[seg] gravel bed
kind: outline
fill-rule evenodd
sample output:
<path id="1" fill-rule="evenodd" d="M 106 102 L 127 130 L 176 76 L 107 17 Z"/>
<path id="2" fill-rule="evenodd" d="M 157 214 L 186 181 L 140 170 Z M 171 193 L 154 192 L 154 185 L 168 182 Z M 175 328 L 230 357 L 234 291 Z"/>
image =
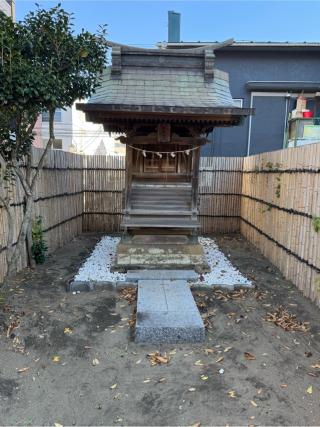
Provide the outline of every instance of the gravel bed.
<path id="1" fill-rule="evenodd" d="M 114 260 L 117 245 L 120 241 L 120 237 L 104 236 L 97 244 L 89 257 L 85 261 L 74 278 L 74 281 L 88 282 L 92 281 L 97 282 L 109 282 L 125 281 L 127 275 L 116 272 L 111 272 L 110 268 Z M 251 286 L 251 282 L 238 271 L 231 263 L 225 255 L 221 252 L 213 239 L 206 237 L 199 237 L 199 243 L 203 246 L 206 259 L 211 269 L 210 273 L 203 274 L 201 278 L 201 284 L 209 286 L 216 285 L 234 285 Z"/>
<path id="2" fill-rule="evenodd" d="M 203 274 L 203 279 L 202 284 L 210 286 L 215 285 L 231 285 L 252 286 L 251 281 L 241 274 L 238 269 L 234 267 L 230 261 L 223 253 L 218 247 L 214 240 L 210 238 L 206 237 L 199 237 L 199 242 L 203 247 L 206 258 L 212 272 Z"/>
<path id="3" fill-rule="evenodd" d="M 113 282 L 125 280 L 125 274 L 110 271 L 110 269 L 115 257 L 117 244 L 119 243 L 120 237 L 104 236 L 97 244 L 89 257 L 85 261 L 75 276 L 73 280 L 78 281 L 88 282 L 92 281 L 97 282 Z"/>

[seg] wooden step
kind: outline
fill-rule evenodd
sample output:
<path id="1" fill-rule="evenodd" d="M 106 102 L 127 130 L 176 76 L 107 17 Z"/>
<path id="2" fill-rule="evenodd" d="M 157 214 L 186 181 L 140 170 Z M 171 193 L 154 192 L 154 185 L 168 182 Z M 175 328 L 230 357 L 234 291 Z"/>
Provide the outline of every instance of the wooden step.
<path id="1" fill-rule="evenodd" d="M 180 209 L 190 210 L 191 208 L 191 204 L 189 203 L 177 203 L 179 202 L 171 203 L 166 203 L 165 206 L 163 204 L 157 203 L 152 203 L 144 201 L 145 202 L 137 202 L 135 201 L 131 203 L 131 208 L 136 209 L 141 209 L 139 208 L 148 209 L 156 209 L 160 210 L 164 209 L 165 210 L 169 209 L 173 211 Z"/>
<path id="2" fill-rule="evenodd" d="M 177 209 L 179 210 L 165 209 L 161 210 L 157 209 L 150 209 L 132 208 L 129 212 L 130 216 L 137 215 L 144 215 L 157 216 L 161 215 L 168 216 L 174 216 L 172 215 L 179 216 L 185 216 L 187 217 L 192 215 L 192 214 L 191 210 L 185 210 Z"/>
<path id="3" fill-rule="evenodd" d="M 124 227 L 131 228 L 139 227 L 140 228 L 175 228 L 192 229 L 196 229 L 200 227 L 200 223 L 197 220 L 189 218 L 165 217 L 159 217 L 155 216 L 153 217 L 135 216 L 130 218 L 124 217 L 123 221 L 121 225 Z"/>

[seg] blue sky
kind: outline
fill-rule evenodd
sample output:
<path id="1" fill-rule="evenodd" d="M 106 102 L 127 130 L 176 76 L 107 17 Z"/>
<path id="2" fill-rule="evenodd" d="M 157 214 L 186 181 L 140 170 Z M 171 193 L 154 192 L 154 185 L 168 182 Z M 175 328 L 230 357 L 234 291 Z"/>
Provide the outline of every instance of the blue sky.
<path id="1" fill-rule="evenodd" d="M 141 1 L 133 0 L 129 1 L 89 0 L 61 0 L 64 9 L 74 13 L 76 29 L 84 28 L 94 32 L 100 24 L 108 24 L 109 39 L 123 43 L 148 47 L 154 46 L 158 41 L 167 41 L 167 10 L 173 10 L 181 13 L 181 40 L 186 41 L 211 41 L 228 39 L 232 37 L 238 40 L 273 41 L 320 41 L 320 28 L 319 24 L 320 8 L 320 1 L 240 1 L 182 1 Z M 27 12 L 35 8 L 35 1 L 23 0 L 16 0 L 16 12 L 18 20 L 22 19 Z M 37 1 L 42 7 L 49 7 L 59 3 L 56 1 Z"/>

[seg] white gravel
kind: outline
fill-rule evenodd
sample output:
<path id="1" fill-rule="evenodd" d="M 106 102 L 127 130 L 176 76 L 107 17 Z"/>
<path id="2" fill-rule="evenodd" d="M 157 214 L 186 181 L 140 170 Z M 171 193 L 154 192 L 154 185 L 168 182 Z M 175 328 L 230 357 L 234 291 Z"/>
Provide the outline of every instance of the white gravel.
<path id="1" fill-rule="evenodd" d="M 227 257 L 220 251 L 217 245 L 213 239 L 205 237 L 199 237 L 199 242 L 203 247 L 206 259 L 212 271 L 203 275 L 204 280 L 202 283 L 209 286 L 216 285 L 239 285 L 248 286 L 248 287 L 252 285 L 251 281 L 249 280 L 240 273 L 238 269 L 234 267 Z"/>
<path id="2" fill-rule="evenodd" d="M 109 270 L 114 260 L 116 252 L 116 247 L 120 240 L 118 237 L 104 236 L 97 244 L 91 254 L 80 268 L 73 281 L 80 281 L 113 282 L 125 280 L 125 274 L 115 272 L 113 273 Z"/>
<path id="3" fill-rule="evenodd" d="M 118 237 L 104 236 L 97 244 L 91 254 L 80 268 L 73 280 L 80 281 L 113 282 L 125 280 L 126 276 L 125 274 L 109 271 L 114 260 L 116 251 L 116 247 L 120 240 Z M 201 284 L 210 286 L 215 285 L 239 285 L 250 286 L 251 282 L 240 273 L 231 263 L 225 255 L 221 252 L 213 239 L 205 237 L 199 237 L 199 243 L 203 246 L 207 262 L 208 262 L 212 272 L 204 274 Z"/>

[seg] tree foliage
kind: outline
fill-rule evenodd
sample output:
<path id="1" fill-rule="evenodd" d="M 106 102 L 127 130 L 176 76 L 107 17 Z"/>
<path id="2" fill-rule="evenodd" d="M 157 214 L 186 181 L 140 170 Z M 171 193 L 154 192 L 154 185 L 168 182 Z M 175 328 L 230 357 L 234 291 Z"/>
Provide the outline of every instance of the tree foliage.
<path id="1" fill-rule="evenodd" d="M 35 12 L 29 12 L 24 21 L 30 36 L 30 54 L 44 68 L 45 78 L 43 82 L 46 93 L 43 98 L 47 110 L 70 107 L 76 99 L 83 99 L 89 97 L 100 82 L 100 76 L 105 64 L 107 47 L 105 39 L 106 33 L 105 27 L 100 27 L 98 34 L 92 34 L 82 29 L 81 34 L 74 34 L 73 15 L 66 12 L 59 5 L 49 10 L 39 9 Z"/>
<path id="2" fill-rule="evenodd" d="M 39 68 L 34 66 L 33 58 L 28 56 L 28 32 L 24 26 L 14 22 L 2 13 L 0 13 L 0 79 L 1 83 L 0 88 L 0 153 L 6 161 L 11 161 L 13 156 L 20 160 L 22 156 L 26 154 L 30 148 L 33 139 L 32 132 L 35 121 L 42 108 L 41 103 L 35 101 L 41 98 L 40 88 L 39 84 L 43 76 L 43 71 Z"/>
<path id="3" fill-rule="evenodd" d="M 46 156 L 54 141 L 54 114 L 56 109 L 70 107 L 76 100 L 89 97 L 99 84 L 106 59 L 107 48 L 105 27 L 101 27 L 96 35 L 83 30 L 77 35 L 74 30 L 73 15 L 66 12 L 60 4 L 48 10 L 39 7 L 35 12 L 30 12 L 22 22 L 15 23 L 0 11 L 0 186 L 0 201 L 6 209 L 8 220 L 7 262 L 9 276 L 14 272 L 28 233 L 31 239 L 32 211 L 35 185 Z M 34 137 L 33 132 L 38 116 L 43 111 L 49 111 L 49 139 L 38 163 L 34 164 L 31 147 Z M 11 200 L 12 186 L 15 179 L 19 179 L 25 194 L 25 205 L 24 214 L 17 243 L 13 241 L 13 213 Z"/>

